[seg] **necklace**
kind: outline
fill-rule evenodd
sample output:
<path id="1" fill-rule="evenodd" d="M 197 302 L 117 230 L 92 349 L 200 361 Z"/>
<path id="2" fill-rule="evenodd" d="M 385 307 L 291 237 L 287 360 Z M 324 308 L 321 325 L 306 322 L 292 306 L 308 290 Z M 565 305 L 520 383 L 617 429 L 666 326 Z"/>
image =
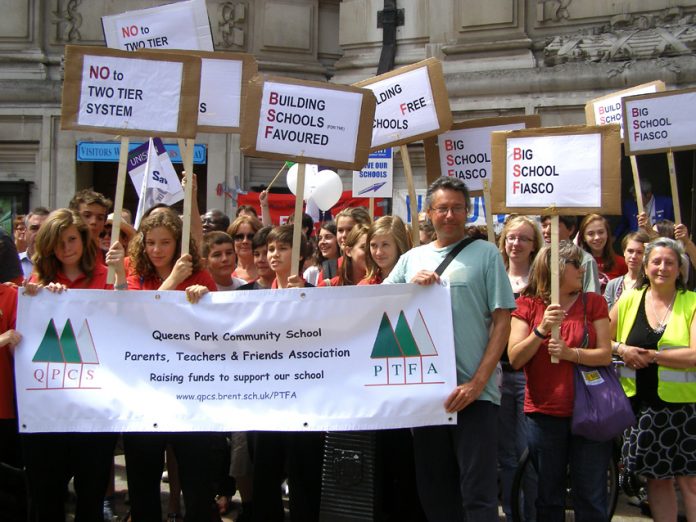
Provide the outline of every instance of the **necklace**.
<path id="1" fill-rule="evenodd" d="M 668 317 L 670 315 L 674 303 L 676 298 L 676 291 L 672 299 L 663 316 L 661 321 L 659 321 L 657 327 L 653 328 L 653 331 L 657 334 L 662 334 L 665 330 Z M 658 317 L 654 305 L 654 298 L 652 290 L 650 295 L 651 299 L 651 309 L 653 313 L 654 318 L 657 319 Z"/>

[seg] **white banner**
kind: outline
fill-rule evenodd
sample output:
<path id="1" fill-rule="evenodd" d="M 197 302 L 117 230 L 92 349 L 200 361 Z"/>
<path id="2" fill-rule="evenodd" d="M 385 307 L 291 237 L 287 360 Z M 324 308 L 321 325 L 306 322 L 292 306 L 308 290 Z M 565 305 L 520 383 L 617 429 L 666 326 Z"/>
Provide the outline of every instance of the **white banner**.
<path id="1" fill-rule="evenodd" d="M 456 382 L 449 288 L 445 286 L 387 285 L 210 293 L 196 306 L 188 303 L 183 292 L 70 290 L 58 295 L 43 291 L 36 297 L 19 296 L 17 329 L 24 336 L 14 355 L 21 432 L 66 432 L 287 430 L 291 431 L 362 430 L 456 423 L 456 416 L 445 413 L 443 404 Z"/>

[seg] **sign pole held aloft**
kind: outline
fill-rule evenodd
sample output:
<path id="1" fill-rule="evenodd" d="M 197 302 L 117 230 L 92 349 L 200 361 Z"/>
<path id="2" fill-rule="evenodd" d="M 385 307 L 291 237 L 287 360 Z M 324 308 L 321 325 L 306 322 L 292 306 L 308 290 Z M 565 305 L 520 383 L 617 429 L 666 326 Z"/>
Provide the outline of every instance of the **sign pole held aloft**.
<path id="1" fill-rule="evenodd" d="M 551 304 L 560 304 L 559 260 L 559 217 L 556 213 L 551 216 L 551 257 L 550 261 L 551 271 Z M 556 340 L 560 339 L 560 326 L 553 326 L 551 334 L 552 338 Z M 556 365 L 559 361 L 557 357 L 552 356 L 550 361 Z"/>
<path id="2" fill-rule="evenodd" d="M 291 257 L 291 275 L 299 275 L 300 245 L 302 238 L 302 222 L 304 197 L 305 175 L 305 170 L 306 164 L 301 162 L 298 166 L 295 209 L 293 221 L 293 241 Z"/>
<path id="3" fill-rule="evenodd" d="M 644 206 L 642 196 L 642 192 L 640 182 L 636 156 L 634 155 L 629 155 L 630 160 L 633 178 L 635 194 L 637 205 L 638 213 L 640 214 L 644 212 Z"/>
<path id="4" fill-rule="evenodd" d="M 375 198 L 371 197 L 369 199 L 369 204 L 368 209 L 370 217 L 371 220 L 374 221 L 374 216 L 375 208 L 374 199 Z"/>
<path id="5" fill-rule="evenodd" d="M 674 153 L 670 150 L 667 154 L 667 158 L 671 191 L 674 208 L 675 224 L 682 224 L 678 190 L 674 157 Z"/>
<path id="6" fill-rule="evenodd" d="M 405 174 L 407 182 L 410 204 L 411 226 L 413 247 L 419 246 L 418 210 L 417 201 L 410 158 L 407 145 L 401 145 L 400 150 Z"/>
<path id="7" fill-rule="evenodd" d="M 193 188 L 193 156 L 195 139 L 178 139 L 178 143 L 184 167 L 184 178 L 185 182 L 184 195 L 184 210 L 183 219 L 182 238 L 181 255 L 189 254 L 189 250 L 191 231 L 191 212 Z"/>
<path id="8" fill-rule="evenodd" d="M 486 222 L 487 232 L 488 241 L 495 244 L 495 235 L 493 223 L 493 217 L 491 200 L 491 191 L 490 184 L 488 180 L 483 180 L 483 190 Z"/>
<path id="9" fill-rule="evenodd" d="M 129 146 L 129 137 L 122 135 L 120 146 L 119 162 L 114 203 L 114 209 L 110 247 L 119 241 L 121 220 L 127 173 L 127 169 Z M 109 266 L 107 274 L 107 284 L 113 284 L 115 277 L 115 271 L 113 267 Z"/>

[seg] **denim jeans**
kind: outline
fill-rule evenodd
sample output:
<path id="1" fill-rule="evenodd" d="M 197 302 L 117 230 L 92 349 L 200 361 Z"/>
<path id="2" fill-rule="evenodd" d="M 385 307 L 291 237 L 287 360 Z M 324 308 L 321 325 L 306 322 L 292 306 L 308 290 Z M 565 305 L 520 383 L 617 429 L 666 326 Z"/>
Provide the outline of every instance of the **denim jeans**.
<path id="1" fill-rule="evenodd" d="M 612 450 L 612 441 L 598 442 L 571 434 L 571 418 L 555 417 L 538 413 L 528 414 L 529 444 L 532 461 L 538 473 L 537 521 L 542 522 L 552 522 L 566 520 L 564 514 L 567 478 L 567 467 L 570 469 L 573 508 L 576 522 L 607 522 L 607 469 Z"/>

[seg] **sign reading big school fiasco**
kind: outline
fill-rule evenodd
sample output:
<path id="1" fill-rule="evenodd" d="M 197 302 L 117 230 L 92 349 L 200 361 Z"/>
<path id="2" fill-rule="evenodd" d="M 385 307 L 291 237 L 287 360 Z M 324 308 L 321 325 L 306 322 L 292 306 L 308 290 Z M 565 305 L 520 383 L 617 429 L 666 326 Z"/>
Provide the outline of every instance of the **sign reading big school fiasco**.
<path id="1" fill-rule="evenodd" d="M 314 163 L 342 168 L 360 168 L 366 163 L 369 150 L 370 131 L 369 124 L 374 114 L 375 101 L 369 90 L 346 86 L 341 86 L 281 78 L 270 78 L 265 81 L 258 77 L 249 85 L 249 96 L 243 116 L 243 126 L 241 148 L 246 155 L 282 159 L 290 159 L 297 162 Z"/>
<path id="2" fill-rule="evenodd" d="M 200 79 L 200 59 L 190 56 L 177 56 L 143 52 L 136 54 L 95 47 L 67 46 L 61 122 L 62 129 L 89 130 L 114 134 L 149 135 L 155 134 L 171 137 L 194 137 L 196 132 L 196 117 Z"/>
<path id="3" fill-rule="evenodd" d="M 211 293 L 195 306 L 187 302 L 182 292 L 140 292 L 73 290 L 59 295 L 43 291 L 36 297 L 20 296 L 17 328 L 24 336 L 14 356 L 20 425 L 23 432 L 124 431 L 360 430 L 456 423 L 456 416 L 446 414 L 443 404 L 456 383 L 449 288 L 443 286 L 379 285 L 333 289 L 301 289 Z"/>
<path id="4" fill-rule="evenodd" d="M 623 98 L 625 108 L 624 115 L 624 126 L 626 130 L 625 142 L 627 154 L 642 154 L 691 149 L 696 148 L 696 132 L 694 132 L 694 121 L 696 121 L 696 89 L 685 89 Z"/>
<path id="5" fill-rule="evenodd" d="M 374 92 L 377 102 L 372 134 L 372 149 L 376 150 L 390 146 L 400 145 L 438 134 L 450 128 L 452 119 L 441 63 L 437 59 L 431 58 L 355 84 L 356 86 L 368 88 Z"/>

